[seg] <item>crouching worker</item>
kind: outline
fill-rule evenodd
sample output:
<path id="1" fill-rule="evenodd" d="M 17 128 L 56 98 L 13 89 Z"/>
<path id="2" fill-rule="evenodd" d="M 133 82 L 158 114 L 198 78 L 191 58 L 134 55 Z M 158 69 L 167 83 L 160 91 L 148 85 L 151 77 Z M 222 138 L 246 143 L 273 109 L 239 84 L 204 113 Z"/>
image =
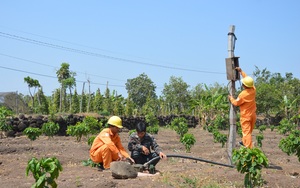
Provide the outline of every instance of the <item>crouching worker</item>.
<path id="1" fill-rule="evenodd" d="M 121 118 L 117 116 L 113 116 L 109 118 L 108 123 L 109 128 L 106 128 L 101 131 L 95 139 L 90 150 L 90 157 L 92 161 L 96 163 L 101 163 L 98 167 L 99 170 L 109 169 L 110 167 L 110 163 L 113 161 L 124 161 L 128 159 L 134 162 L 133 160 L 125 150 L 121 142 L 121 140 L 118 134 L 119 133 L 119 129 L 123 128 Z"/>
<path id="2" fill-rule="evenodd" d="M 128 150 L 131 151 L 131 157 L 135 162 L 137 164 L 143 164 L 158 156 L 160 157 L 152 163 L 151 164 L 155 166 L 159 161 L 162 157 L 162 159 L 167 159 L 167 157 L 162 151 L 162 150 L 156 142 L 156 141 L 152 135 L 146 132 L 146 127 L 145 123 L 141 122 L 139 122 L 136 127 L 136 132 L 134 132 L 129 136 Z M 151 152 L 152 149 L 155 152 Z"/>

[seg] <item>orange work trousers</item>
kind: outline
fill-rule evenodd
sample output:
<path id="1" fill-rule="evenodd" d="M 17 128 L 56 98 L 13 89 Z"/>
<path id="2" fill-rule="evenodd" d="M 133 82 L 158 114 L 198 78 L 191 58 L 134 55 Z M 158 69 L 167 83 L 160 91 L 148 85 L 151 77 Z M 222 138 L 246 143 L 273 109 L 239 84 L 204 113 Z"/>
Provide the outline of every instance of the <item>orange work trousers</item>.
<path id="1" fill-rule="evenodd" d="M 252 132 L 254 128 L 256 121 L 256 115 L 255 113 L 250 116 L 242 117 L 241 118 L 241 122 L 242 134 L 243 136 L 242 141 L 245 147 L 252 148 Z"/>
<path id="2" fill-rule="evenodd" d="M 92 154 L 90 156 L 93 162 L 94 161 L 96 163 L 103 163 L 104 168 L 106 169 L 110 168 L 110 163 L 113 161 L 117 161 L 119 157 L 117 153 L 113 153 L 109 148 L 108 145 L 105 144 L 100 147 Z"/>

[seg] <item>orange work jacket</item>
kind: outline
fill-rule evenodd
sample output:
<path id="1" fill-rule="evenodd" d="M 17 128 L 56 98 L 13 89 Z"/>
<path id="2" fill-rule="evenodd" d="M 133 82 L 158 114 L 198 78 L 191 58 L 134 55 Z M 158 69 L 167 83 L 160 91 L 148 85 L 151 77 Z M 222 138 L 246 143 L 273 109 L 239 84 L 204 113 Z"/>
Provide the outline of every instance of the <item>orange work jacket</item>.
<path id="1" fill-rule="evenodd" d="M 256 95 L 256 89 L 254 85 L 252 88 L 249 88 L 245 89 L 239 94 L 237 99 L 235 99 L 232 97 L 230 97 L 230 99 L 231 103 L 235 106 L 239 106 L 240 108 L 240 113 L 241 117 L 250 117 L 254 114 L 256 113 L 256 103 L 255 99 Z M 245 72 L 242 71 L 241 73 L 243 77 L 245 77 L 247 76 Z"/>
<path id="2" fill-rule="evenodd" d="M 107 145 L 110 150 L 113 154 L 117 154 L 119 151 L 124 157 L 128 158 L 129 156 L 129 155 L 124 148 L 121 142 L 121 140 L 118 134 L 115 134 L 115 136 L 109 128 L 106 128 L 102 130 L 95 139 L 92 146 L 90 150 L 90 155 L 93 155 L 94 157 L 94 152 L 99 148 L 105 144 Z"/>

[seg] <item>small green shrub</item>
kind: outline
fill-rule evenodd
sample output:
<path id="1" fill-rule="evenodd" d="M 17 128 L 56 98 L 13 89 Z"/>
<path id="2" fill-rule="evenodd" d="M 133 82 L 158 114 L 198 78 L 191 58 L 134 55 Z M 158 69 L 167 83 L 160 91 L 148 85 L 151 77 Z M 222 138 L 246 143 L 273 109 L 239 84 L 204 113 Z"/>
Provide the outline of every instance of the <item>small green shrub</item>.
<path id="1" fill-rule="evenodd" d="M 87 136 L 89 134 L 90 130 L 88 126 L 84 123 L 82 123 L 78 122 L 75 126 L 68 126 L 67 129 L 67 134 L 73 136 L 75 136 L 78 143 L 79 141 L 80 143 L 82 136 Z"/>
<path id="2" fill-rule="evenodd" d="M 216 128 L 213 132 L 214 142 L 220 143 L 222 144 L 222 148 L 224 147 L 228 139 L 227 140 L 227 135 L 220 133 Z"/>
<path id="3" fill-rule="evenodd" d="M 151 126 L 147 127 L 147 132 L 151 134 L 158 134 L 159 128 L 159 126 L 157 125 L 153 125 L 155 126 Z"/>
<path id="4" fill-rule="evenodd" d="M 296 129 L 297 125 L 291 122 L 287 119 L 282 119 L 279 124 L 281 124 L 278 127 L 278 129 L 279 133 L 285 135 L 291 132 L 291 131 Z"/>
<path id="5" fill-rule="evenodd" d="M 82 161 L 84 166 L 88 166 L 95 167 L 99 164 L 93 162 L 90 158 L 88 160 L 84 160 Z"/>
<path id="6" fill-rule="evenodd" d="M 89 128 L 90 132 L 90 133 L 94 134 L 98 133 L 103 129 L 102 124 L 102 122 L 99 122 L 95 117 L 87 116 L 83 119 L 82 124 L 84 124 Z"/>
<path id="7" fill-rule="evenodd" d="M 208 132 L 212 133 L 215 129 L 216 128 L 212 125 L 208 125 L 207 128 Z"/>
<path id="8" fill-rule="evenodd" d="M 22 132 L 32 141 L 36 140 L 42 133 L 42 130 L 38 128 L 28 127 Z"/>
<path id="9" fill-rule="evenodd" d="M 56 188 L 58 184 L 54 181 L 59 177 L 59 172 L 63 170 L 63 169 L 59 161 L 56 157 L 50 158 L 43 158 L 39 160 L 35 157 L 28 161 L 28 164 L 26 170 L 26 176 L 28 176 L 30 171 L 31 172 L 36 182 L 32 185 L 32 188 L 43 188 L 51 186 L 52 188 Z"/>
<path id="10" fill-rule="evenodd" d="M 193 134 L 187 133 L 185 134 L 180 138 L 180 142 L 185 146 L 186 150 L 186 152 L 190 152 L 191 147 L 195 144 L 196 140 Z"/>
<path id="11" fill-rule="evenodd" d="M 88 138 L 88 142 L 87 140 L 89 146 L 92 146 L 93 143 L 96 137 L 97 136 L 92 136 Z"/>
<path id="12" fill-rule="evenodd" d="M 233 161 L 237 168 L 237 171 L 244 174 L 245 172 L 244 185 L 246 187 L 257 187 L 262 186 L 264 182 L 261 175 L 261 171 L 262 167 L 267 167 L 269 163 L 267 158 L 263 152 L 260 149 L 256 148 L 251 149 L 246 147 L 242 147 L 238 150 L 234 148 L 233 154 L 233 158 L 232 156 Z"/>
<path id="13" fill-rule="evenodd" d="M 263 131 L 265 131 L 267 127 L 266 125 L 262 125 L 258 127 L 259 133 L 263 133 Z"/>
<path id="14" fill-rule="evenodd" d="M 264 139 L 264 135 L 260 133 L 261 134 L 259 134 L 256 136 L 257 144 L 259 147 L 262 147 L 262 140 Z"/>
<path id="15" fill-rule="evenodd" d="M 213 123 L 214 127 L 215 127 L 219 130 L 224 130 L 228 129 L 228 119 L 224 118 L 222 115 L 218 114 L 217 115 L 213 121 Z"/>
<path id="16" fill-rule="evenodd" d="M 133 129 L 129 131 L 129 136 L 133 133 L 137 131 L 134 129 Z"/>
<path id="17" fill-rule="evenodd" d="M 12 126 L 7 124 L 6 121 L 6 119 L 7 117 L 12 115 L 12 111 L 8 110 L 6 107 L 2 106 L 0 108 L 0 131 L 4 131 L 4 132 L 12 130 Z"/>
<path id="18" fill-rule="evenodd" d="M 42 130 L 42 134 L 43 133 L 50 138 L 51 138 L 58 132 L 60 128 L 58 124 L 53 122 L 46 122 L 48 123 L 44 123 L 41 130 Z"/>
<path id="19" fill-rule="evenodd" d="M 295 154 L 298 158 L 299 163 L 300 161 L 300 130 L 295 130 L 291 132 L 291 133 L 288 137 L 281 139 L 279 143 L 279 148 L 284 152 L 289 155 Z"/>
<path id="20" fill-rule="evenodd" d="M 181 138 L 184 134 L 188 132 L 188 129 L 187 120 L 184 118 L 179 117 L 181 118 L 176 118 L 172 120 L 171 124 L 171 128 L 176 131 L 177 134 L 180 135 Z"/>

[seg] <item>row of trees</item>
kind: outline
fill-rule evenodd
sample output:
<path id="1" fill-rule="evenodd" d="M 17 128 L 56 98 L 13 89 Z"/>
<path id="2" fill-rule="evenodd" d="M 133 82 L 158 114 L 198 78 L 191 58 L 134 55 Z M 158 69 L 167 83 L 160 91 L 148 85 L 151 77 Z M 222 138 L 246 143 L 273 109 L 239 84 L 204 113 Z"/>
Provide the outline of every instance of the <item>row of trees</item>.
<path id="1" fill-rule="evenodd" d="M 217 114 L 226 118 L 228 115 L 228 99 L 227 101 L 228 87 L 216 83 L 210 86 L 203 84 L 199 84 L 190 90 L 190 86 L 179 77 L 174 76 L 170 77 L 169 83 L 165 83 L 161 96 L 157 96 L 155 91 L 156 87 L 152 80 L 144 73 L 135 78 L 128 79 L 125 85 L 128 95 L 127 99 L 121 95 L 117 95 L 117 91 L 112 91 L 107 87 L 102 94 L 99 88 L 95 93 L 89 90 L 85 93 L 84 86 L 80 95 L 76 88 L 76 73 L 71 71 L 69 63 L 62 63 L 60 69 L 56 72 L 60 87 L 55 90 L 51 96 L 45 96 L 39 81 L 29 77 L 23 79 L 28 85 L 30 96 L 21 96 L 31 109 L 33 113 L 49 114 L 56 113 L 67 113 L 94 112 L 105 115 L 115 114 L 128 116 L 135 115 L 145 115 L 151 113 L 156 115 L 182 114 L 199 116 L 204 124 L 215 118 Z M 300 80 L 293 77 L 292 73 L 286 73 L 284 77 L 279 73 L 272 73 L 266 69 L 261 70 L 256 66 L 254 73 L 255 83 L 257 90 L 257 113 L 269 118 L 276 116 L 282 118 L 294 119 L 299 124 L 300 88 Z M 36 94 L 30 90 L 38 90 Z"/>

